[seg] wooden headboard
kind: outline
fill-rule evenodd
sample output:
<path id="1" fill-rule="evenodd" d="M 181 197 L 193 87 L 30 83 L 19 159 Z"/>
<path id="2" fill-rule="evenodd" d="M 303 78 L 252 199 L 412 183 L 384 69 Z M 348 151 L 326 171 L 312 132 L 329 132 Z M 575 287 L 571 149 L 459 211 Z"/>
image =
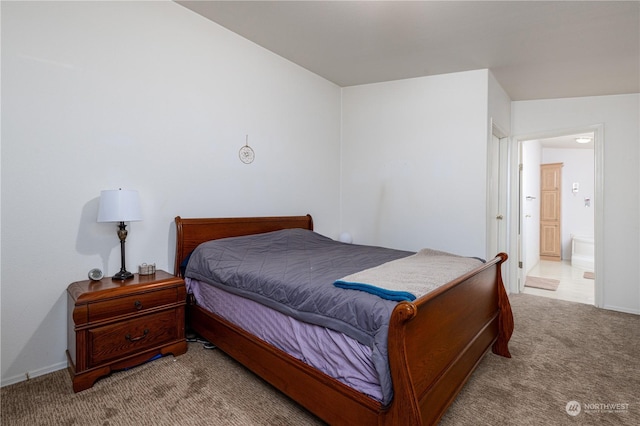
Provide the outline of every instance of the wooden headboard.
<path id="1" fill-rule="evenodd" d="M 196 218 L 186 219 L 179 216 L 175 217 L 176 229 L 176 251 L 174 267 L 174 275 L 181 276 L 180 266 L 183 260 L 201 243 L 216 239 L 270 232 L 284 229 L 299 228 L 313 230 L 313 219 L 308 213 L 306 216 L 284 216 L 262 217 L 216 218 Z"/>

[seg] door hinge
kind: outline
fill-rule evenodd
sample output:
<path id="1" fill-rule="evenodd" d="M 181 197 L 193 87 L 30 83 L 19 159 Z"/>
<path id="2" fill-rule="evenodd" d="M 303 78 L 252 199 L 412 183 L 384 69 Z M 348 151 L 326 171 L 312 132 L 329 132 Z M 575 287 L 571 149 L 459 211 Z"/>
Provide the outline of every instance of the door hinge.
<path id="1" fill-rule="evenodd" d="M 523 267 L 523 263 L 524 262 L 520 261 L 518 263 L 518 268 L 522 269 Z"/>

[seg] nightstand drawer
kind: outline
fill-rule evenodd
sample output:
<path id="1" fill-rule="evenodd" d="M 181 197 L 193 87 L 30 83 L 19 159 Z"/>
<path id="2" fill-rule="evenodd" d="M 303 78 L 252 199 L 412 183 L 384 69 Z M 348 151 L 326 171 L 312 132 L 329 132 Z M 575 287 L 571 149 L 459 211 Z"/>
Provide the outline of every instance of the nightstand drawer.
<path id="1" fill-rule="evenodd" d="M 151 348 L 178 339 L 178 330 L 176 326 L 176 314 L 182 314 L 182 310 L 171 309 L 169 310 L 122 322 L 89 330 L 88 334 L 89 346 L 89 365 L 94 366 Z"/>
<path id="2" fill-rule="evenodd" d="M 111 319 L 123 315 L 131 314 L 153 308 L 175 303 L 179 300 L 177 287 L 167 289 L 143 293 L 135 295 L 117 298 L 89 304 L 88 309 L 88 321 L 93 322 L 106 319 Z"/>

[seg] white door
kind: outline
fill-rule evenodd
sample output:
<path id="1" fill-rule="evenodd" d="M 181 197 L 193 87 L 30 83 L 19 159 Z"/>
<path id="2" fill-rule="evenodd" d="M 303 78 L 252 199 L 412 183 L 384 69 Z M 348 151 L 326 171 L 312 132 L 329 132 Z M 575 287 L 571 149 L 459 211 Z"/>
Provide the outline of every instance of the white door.
<path id="1" fill-rule="evenodd" d="M 490 146 L 489 184 L 488 235 L 488 257 L 492 257 L 501 252 L 507 252 L 507 220 L 508 178 L 507 174 L 508 158 L 508 143 L 507 138 L 500 138 L 493 134 Z"/>

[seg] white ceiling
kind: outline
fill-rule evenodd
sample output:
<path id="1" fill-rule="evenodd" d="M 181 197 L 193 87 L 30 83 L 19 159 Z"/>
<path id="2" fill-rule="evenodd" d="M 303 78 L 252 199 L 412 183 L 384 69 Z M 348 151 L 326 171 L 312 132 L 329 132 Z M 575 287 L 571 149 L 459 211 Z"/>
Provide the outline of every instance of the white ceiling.
<path id="1" fill-rule="evenodd" d="M 343 87 L 392 80 L 488 68 L 513 100 L 525 100 L 635 93 L 640 92 L 640 1 L 288 1 L 176 1 L 182 5 L 275 53 Z"/>
<path id="2" fill-rule="evenodd" d="M 560 136 L 541 139 L 539 141 L 544 148 L 559 149 L 594 149 L 594 138 L 595 136 L 593 132 L 587 132 L 589 133 L 584 133 Z M 576 138 L 587 138 L 592 139 L 587 143 L 580 143 L 576 142 Z"/>

